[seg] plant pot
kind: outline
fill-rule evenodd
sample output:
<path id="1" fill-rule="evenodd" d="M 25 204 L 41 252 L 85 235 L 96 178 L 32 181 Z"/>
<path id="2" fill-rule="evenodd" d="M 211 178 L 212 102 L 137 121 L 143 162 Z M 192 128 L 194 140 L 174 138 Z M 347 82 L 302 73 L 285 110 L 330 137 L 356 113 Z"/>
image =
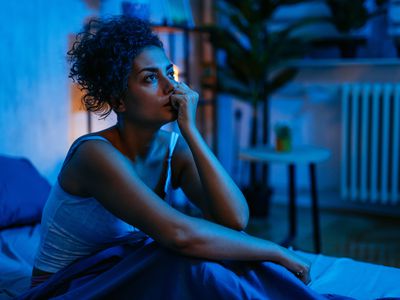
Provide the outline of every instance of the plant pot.
<path id="1" fill-rule="evenodd" d="M 272 194 L 272 190 L 265 186 L 261 186 L 255 185 L 257 186 L 251 186 L 243 188 L 242 191 L 247 201 L 249 207 L 250 217 L 253 218 L 265 218 L 269 215 L 270 205 Z"/>
<path id="2" fill-rule="evenodd" d="M 291 139 L 289 138 L 277 138 L 276 141 L 276 146 L 275 150 L 278 152 L 287 152 L 291 151 Z"/>
<path id="3" fill-rule="evenodd" d="M 291 130 L 289 126 L 285 124 L 280 123 L 276 123 L 274 127 L 275 135 L 275 150 L 278 152 L 286 152 L 291 151 Z"/>

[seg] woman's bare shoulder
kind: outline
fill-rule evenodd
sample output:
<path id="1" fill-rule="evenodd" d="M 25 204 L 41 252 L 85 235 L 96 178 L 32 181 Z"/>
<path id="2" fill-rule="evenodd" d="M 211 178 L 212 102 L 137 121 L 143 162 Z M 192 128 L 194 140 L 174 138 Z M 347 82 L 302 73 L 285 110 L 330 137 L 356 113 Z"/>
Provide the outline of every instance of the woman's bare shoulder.
<path id="1" fill-rule="evenodd" d="M 87 134 L 78 139 L 84 139 L 91 136 L 100 136 L 108 140 L 95 139 L 87 140 L 83 143 L 79 144 L 65 166 L 61 171 L 59 175 L 59 183 L 65 190 L 71 194 L 84 197 L 88 197 L 91 196 L 84 187 L 87 181 L 92 180 L 97 176 L 103 173 L 115 173 L 117 168 L 120 168 L 127 164 L 126 159 L 112 143 L 112 139 L 108 136 L 96 134 Z"/>
<path id="2" fill-rule="evenodd" d="M 92 137 L 101 137 L 106 139 L 112 143 L 113 144 L 115 143 L 118 137 L 118 133 L 116 129 L 116 126 L 112 126 L 105 129 L 99 131 L 93 132 L 88 133 L 83 135 L 76 139 L 76 141 L 82 139 L 84 139 Z"/>

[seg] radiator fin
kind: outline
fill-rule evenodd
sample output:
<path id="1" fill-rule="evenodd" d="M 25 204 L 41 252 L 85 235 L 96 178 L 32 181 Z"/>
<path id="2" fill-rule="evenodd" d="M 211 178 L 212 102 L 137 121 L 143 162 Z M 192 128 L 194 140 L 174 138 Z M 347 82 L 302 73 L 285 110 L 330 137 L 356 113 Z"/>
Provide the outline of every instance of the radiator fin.
<path id="1" fill-rule="evenodd" d="M 400 162 L 400 85 L 375 83 L 376 84 L 363 83 L 361 84 L 344 84 L 341 92 L 342 104 L 342 139 L 341 194 L 342 198 L 354 201 L 385 204 L 400 204 L 399 166 Z"/>

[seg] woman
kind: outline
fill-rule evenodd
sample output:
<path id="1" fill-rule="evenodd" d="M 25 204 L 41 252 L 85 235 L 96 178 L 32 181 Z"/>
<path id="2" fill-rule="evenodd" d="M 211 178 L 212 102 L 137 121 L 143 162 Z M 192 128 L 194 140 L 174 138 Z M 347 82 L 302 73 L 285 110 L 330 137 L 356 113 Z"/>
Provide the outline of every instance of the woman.
<path id="1" fill-rule="evenodd" d="M 276 244 L 243 233 L 249 218 L 248 207 L 242 193 L 206 145 L 195 125 L 195 118 L 198 95 L 185 84 L 174 80 L 173 65 L 166 56 L 159 38 L 153 34 L 148 24 L 138 19 L 125 17 L 116 17 L 108 20 L 94 22 L 95 31 L 81 33 L 69 53 L 72 66 L 70 75 L 81 87 L 84 92 L 83 102 L 88 110 L 106 116 L 113 110 L 118 116 L 117 124 L 105 130 L 83 136 L 72 145 L 59 176 L 45 207 L 42 219 L 42 240 L 35 259 L 32 281 L 33 287 L 45 281 L 53 274 L 64 269 L 75 261 L 111 246 L 127 242 L 134 243 L 150 237 L 159 245 L 177 254 L 206 260 L 269 261 L 283 266 L 305 283 L 309 282 L 310 264 L 292 252 Z M 181 188 L 187 196 L 203 213 L 204 219 L 188 216 L 172 208 L 164 199 L 170 185 L 174 188 Z M 161 125 L 177 120 L 181 135 L 160 130 Z"/>

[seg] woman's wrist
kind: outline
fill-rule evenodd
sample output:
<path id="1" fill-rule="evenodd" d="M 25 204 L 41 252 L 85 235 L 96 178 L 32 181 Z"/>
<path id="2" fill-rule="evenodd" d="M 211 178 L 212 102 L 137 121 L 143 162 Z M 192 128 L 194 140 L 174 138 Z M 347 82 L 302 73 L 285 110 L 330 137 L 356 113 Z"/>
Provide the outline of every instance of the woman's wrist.
<path id="1" fill-rule="evenodd" d="M 283 247 L 281 247 L 282 249 L 282 257 L 281 264 L 294 274 L 297 277 L 306 283 L 310 280 L 309 272 L 311 266 L 310 262 L 299 256 L 291 250 Z"/>
<path id="2" fill-rule="evenodd" d="M 289 263 L 288 256 L 286 250 L 287 252 L 287 249 L 277 244 L 276 243 L 276 248 L 275 261 L 273 261 L 286 267 L 287 267 Z"/>
<path id="3" fill-rule="evenodd" d="M 294 253 L 293 253 L 288 249 L 284 247 L 277 245 L 279 248 L 278 252 L 277 250 L 278 263 L 280 264 L 289 270 L 293 272 L 298 271 L 298 267 L 296 262 L 294 261 L 293 257 Z"/>
<path id="4" fill-rule="evenodd" d="M 197 128 L 194 124 L 190 124 L 190 125 L 180 127 L 180 132 L 181 130 L 182 135 L 189 144 L 189 140 L 197 137 L 195 136 L 200 134 Z"/>

